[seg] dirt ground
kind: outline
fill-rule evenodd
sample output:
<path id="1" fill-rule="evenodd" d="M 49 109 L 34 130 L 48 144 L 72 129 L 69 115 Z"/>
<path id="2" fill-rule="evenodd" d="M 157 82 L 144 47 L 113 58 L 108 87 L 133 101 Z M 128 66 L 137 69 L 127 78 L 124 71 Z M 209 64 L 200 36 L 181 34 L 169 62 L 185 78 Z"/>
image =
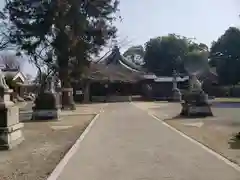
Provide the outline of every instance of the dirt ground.
<path id="1" fill-rule="evenodd" d="M 194 121 L 183 119 L 173 119 L 171 120 L 166 120 L 167 123 L 179 130 L 198 141 L 212 149 L 222 155 L 229 159 L 231 161 L 240 165 L 240 140 L 235 137 L 235 135 L 240 131 L 240 127 L 232 126 L 223 122 L 215 122 L 218 120 L 212 120 L 206 119 L 202 120 L 198 119 L 192 120 Z"/>
<path id="2" fill-rule="evenodd" d="M 218 108 L 212 107 L 214 117 L 206 118 L 197 118 L 189 119 L 179 118 L 178 116 L 181 110 L 181 105 L 178 103 L 156 102 L 150 102 L 146 103 L 137 103 L 139 107 L 153 114 L 170 125 L 181 131 L 189 136 L 205 145 L 234 162 L 240 165 L 240 140 L 234 136 L 240 131 L 240 117 L 239 108 Z"/>
<path id="3" fill-rule="evenodd" d="M 10 151 L 0 151 L 0 180 L 46 180 L 48 176 L 56 166 L 61 159 L 74 143 L 94 117 L 94 115 L 87 115 L 64 116 L 60 121 L 44 122 L 25 122 L 23 132 L 25 138 L 24 142 L 17 147 Z"/>

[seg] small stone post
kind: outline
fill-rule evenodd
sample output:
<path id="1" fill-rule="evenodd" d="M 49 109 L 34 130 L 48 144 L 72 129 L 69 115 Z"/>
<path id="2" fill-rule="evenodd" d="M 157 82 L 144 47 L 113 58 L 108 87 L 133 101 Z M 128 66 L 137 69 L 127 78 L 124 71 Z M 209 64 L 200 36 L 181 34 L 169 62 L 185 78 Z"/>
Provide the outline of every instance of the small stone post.
<path id="1" fill-rule="evenodd" d="M 65 110 L 74 110 L 76 109 L 73 95 L 73 88 L 63 88 L 61 89 L 62 93 L 62 99 L 61 97 L 62 103 L 62 109 Z"/>
<path id="2" fill-rule="evenodd" d="M 5 150 L 11 149 L 22 142 L 24 140 L 22 132 L 23 124 L 19 122 L 19 109 L 10 99 L 10 95 L 13 91 L 9 88 L 7 84 L 6 85 L 5 77 L 2 71 L 0 69 L 0 149 Z"/>

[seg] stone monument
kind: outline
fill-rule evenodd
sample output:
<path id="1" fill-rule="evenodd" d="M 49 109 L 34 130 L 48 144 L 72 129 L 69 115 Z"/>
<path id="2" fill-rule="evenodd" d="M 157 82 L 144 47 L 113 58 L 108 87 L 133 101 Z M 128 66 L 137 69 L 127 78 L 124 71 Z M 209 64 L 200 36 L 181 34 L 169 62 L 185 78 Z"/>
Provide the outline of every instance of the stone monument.
<path id="1" fill-rule="evenodd" d="M 200 117 L 213 116 L 208 99 L 208 95 L 203 91 L 201 82 L 197 79 L 197 73 L 190 73 L 189 80 L 189 90 L 188 92 L 184 94 L 184 101 L 182 104 L 182 110 L 181 115 L 186 116 L 196 116 Z"/>
<path id="2" fill-rule="evenodd" d="M 175 69 L 173 72 L 173 81 L 172 96 L 172 101 L 175 102 L 181 102 L 182 100 L 182 96 L 180 91 L 177 86 L 177 73 Z"/>
<path id="3" fill-rule="evenodd" d="M 53 76 L 51 76 L 47 78 L 46 86 L 44 91 L 39 93 L 35 100 L 35 105 L 33 108 L 33 112 L 32 119 L 35 120 L 48 120 L 52 119 L 59 120 L 60 116 L 61 108 L 60 97 L 59 93 L 56 92 L 55 87 L 55 77 Z"/>
<path id="4" fill-rule="evenodd" d="M 13 91 L 9 88 L 7 84 L 6 85 L 5 77 L 2 71 L 0 69 L 0 149 L 6 150 L 11 149 L 15 146 L 21 143 L 24 139 L 22 133 L 23 124 L 19 122 L 19 109 L 10 99 L 10 95 Z"/>
<path id="5" fill-rule="evenodd" d="M 73 88 L 62 88 L 62 93 L 61 97 L 62 109 L 67 110 L 74 110 L 76 109 L 74 101 L 73 90 Z"/>

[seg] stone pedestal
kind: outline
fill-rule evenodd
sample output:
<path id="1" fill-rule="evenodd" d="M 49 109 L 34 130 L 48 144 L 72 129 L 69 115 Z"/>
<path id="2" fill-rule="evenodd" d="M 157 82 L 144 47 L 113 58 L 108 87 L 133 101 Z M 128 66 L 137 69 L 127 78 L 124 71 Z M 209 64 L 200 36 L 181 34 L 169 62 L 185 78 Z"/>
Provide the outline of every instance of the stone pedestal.
<path id="1" fill-rule="evenodd" d="M 62 99 L 61 97 L 62 103 L 61 101 L 62 105 L 62 109 L 65 110 L 74 110 L 76 109 L 73 96 L 73 88 L 62 88 Z"/>
<path id="2" fill-rule="evenodd" d="M 22 142 L 24 139 L 22 133 L 23 124 L 19 122 L 19 108 L 11 101 L 10 100 L 10 95 L 13 91 L 9 89 L 5 89 L 1 88 L 2 92 L 0 93 L 3 94 L 3 95 L 0 102 L 0 149 L 5 150 L 11 149 Z"/>
<path id="3" fill-rule="evenodd" d="M 60 115 L 61 109 L 60 111 L 61 106 L 60 101 L 60 96 L 58 93 L 54 92 L 43 92 L 36 97 L 35 102 L 35 107 L 34 105 L 33 110 L 32 119 L 35 120 L 51 120 L 51 119 L 55 120 L 59 120 L 60 119 Z"/>
<path id="4" fill-rule="evenodd" d="M 213 114 L 211 110 L 210 105 L 208 102 L 208 95 L 203 92 L 190 92 L 189 94 L 185 95 L 184 100 L 184 101 L 182 104 L 182 108 L 181 115 L 183 116 L 192 117 L 190 116 L 202 117 L 213 116 Z"/>
<path id="5" fill-rule="evenodd" d="M 55 90 L 55 86 L 56 80 L 54 75 L 48 77 L 45 85 L 45 91 L 40 93 L 35 100 L 35 107 L 34 105 L 33 110 L 32 119 L 35 120 L 59 120 L 60 118 L 60 109 L 61 105 L 60 100 L 60 95 Z"/>
<path id="6" fill-rule="evenodd" d="M 213 116 L 210 106 L 206 104 L 204 105 L 196 105 L 192 104 L 192 105 L 184 103 L 182 105 L 182 110 L 181 115 L 186 116 L 190 116 L 188 117 L 192 116 L 201 117 Z"/>

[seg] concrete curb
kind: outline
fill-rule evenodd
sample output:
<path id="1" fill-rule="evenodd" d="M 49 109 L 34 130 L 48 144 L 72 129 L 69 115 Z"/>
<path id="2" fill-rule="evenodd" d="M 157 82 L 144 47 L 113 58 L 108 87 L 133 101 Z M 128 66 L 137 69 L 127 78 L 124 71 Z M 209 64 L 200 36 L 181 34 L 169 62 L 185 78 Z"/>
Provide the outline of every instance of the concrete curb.
<path id="1" fill-rule="evenodd" d="M 87 115 L 100 114 L 98 113 L 76 113 L 72 112 L 74 113 L 69 112 L 67 113 L 62 113 L 61 111 L 60 116 L 69 116 L 82 115 Z M 34 112 L 32 111 L 20 111 L 22 115 L 23 114 L 31 114 Z"/>
<path id="2" fill-rule="evenodd" d="M 93 118 L 91 122 L 84 131 L 81 135 L 77 140 L 75 143 L 65 155 L 63 158 L 56 167 L 47 179 L 48 180 L 57 180 L 57 179 L 60 175 L 64 168 L 67 164 L 68 162 L 77 151 L 80 146 L 81 143 L 92 127 L 100 115 L 102 112 L 103 114 L 103 110 L 101 110 L 100 113 L 96 114 L 94 118 Z"/>
<path id="3" fill-rule="evenodd" d="M 197 145 L 206 151 L 214 156 L 218 159 L 222 161 L 233 168 L 237 171 L 240 172 L 240 166 L 238 164 L 234 163 L 225 157 L 200 142 L 191 137 L 179 130 L 168 124 L 156 116 L 150 113 L 146 110 L 142 109 L 133 103 L 131 103 L 133 106 L 147 113 L 149 116 L 163 124 L 163 125 L 167 127 L 173 131 L 177 133 L 186 139 L 187 139 L 193 143 Z"/>

